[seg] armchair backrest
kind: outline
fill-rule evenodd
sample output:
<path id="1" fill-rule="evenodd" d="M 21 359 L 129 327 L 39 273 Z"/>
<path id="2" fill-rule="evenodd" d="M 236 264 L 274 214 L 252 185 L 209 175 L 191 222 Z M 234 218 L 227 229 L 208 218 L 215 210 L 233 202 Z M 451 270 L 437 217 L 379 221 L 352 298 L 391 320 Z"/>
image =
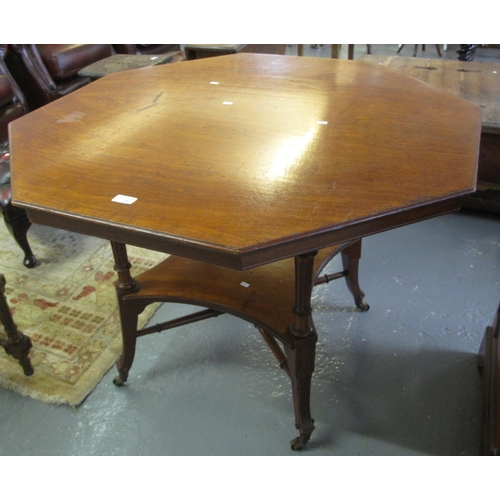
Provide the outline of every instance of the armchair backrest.
<path id="1" fill-rule="evenodd" d="M 25 94 L 31 109 L 35 109 L 75 90 L 89 83 L 90 79 L 86 77 L 78 77 L 78 71 L 97 61 L 110 56 L 115 53 L 111 45 L 107 44 L 15 44 L 9 46 L 7 61 L 8 66 Z"/>
<path id="2" fill-rule="evenodd" d="M 28 109 L 26 100 L 18 85 L 12 76 L 5 63 L 5 58 L 7 54 L 8 46 L 5 44 L 0 44 L 0 146 L 6 143 L 8 139 L 8 124 L 15 119 L 27 113 Z"/>
<path id="3" fill-rule="evenodd" d="M 113 48 L 117 53 L 126 54 L 164 54 L 169 52 L 180 51 L 181 49 L 180 44 L 113 44 Z"/>

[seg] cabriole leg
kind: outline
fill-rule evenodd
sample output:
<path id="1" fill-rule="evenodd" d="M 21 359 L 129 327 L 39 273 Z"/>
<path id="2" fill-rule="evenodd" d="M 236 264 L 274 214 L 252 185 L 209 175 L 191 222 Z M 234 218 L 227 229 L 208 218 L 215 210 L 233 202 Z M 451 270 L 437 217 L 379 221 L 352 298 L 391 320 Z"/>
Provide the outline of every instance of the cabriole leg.
<path id="1" fill-rule="evenodd" d="M 359 283 L 359 261 L 361 257 L 361 240 L 358 240 L 346 248 L 341 252 L 343 267 L 347 272 L 345 279 L 348 289 L 351 293 L 353 295 L 356 306 L 363 312 L 369 311 L 369 305 L 362 301 L 365 295 L 361 289 Z"/>
<path id="2" fill-rule="evenodd" d="M 9 202 L 8 206 L 3 208 L 3 214 L 5 223 L 8 230 L 24 253 L 24 257 L 23 264 L 28 268 L 34 268 L 37 262 L 28 241 L 27 234 L 31 224 L 25 211 L 21 209 L 14 207 Z"/>

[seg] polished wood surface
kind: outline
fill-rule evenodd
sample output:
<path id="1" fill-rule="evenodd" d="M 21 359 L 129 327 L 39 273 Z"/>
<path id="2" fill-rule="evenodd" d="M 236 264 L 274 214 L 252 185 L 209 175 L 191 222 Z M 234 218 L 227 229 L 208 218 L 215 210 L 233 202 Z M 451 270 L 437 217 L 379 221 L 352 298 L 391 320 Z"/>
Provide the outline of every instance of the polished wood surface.
<path id="1" fill-rule="evenodd" d="M 14 122 L 11 128 L 11 155 L 14 202 L 27 209 L 32 220 L 137 245 L 242 269 L 350 240 L 458 208 L 457 198 L 474 191 L 480 114 L 476 106 L 384 67 L 341 60 L 248 54 L 238 54 L 111 74 Z M 112 202 L 117 194 L 138 198 L 132 205 Z"/>
<path id="2" fill-rule="evenodd" d="M 466 62 L 450 60 L 442 60 L 393 56 L 370 55 L 361 57 L 362 62 L 370 62 L 383 65 L 425 82 L 435 87 L 453 94 L 475 104 L 482 110 L 482 130 L 478 172 L 478 179 L 477 192 L 464 200 L 464 206 L 500 212 L 500 63 Z"/>

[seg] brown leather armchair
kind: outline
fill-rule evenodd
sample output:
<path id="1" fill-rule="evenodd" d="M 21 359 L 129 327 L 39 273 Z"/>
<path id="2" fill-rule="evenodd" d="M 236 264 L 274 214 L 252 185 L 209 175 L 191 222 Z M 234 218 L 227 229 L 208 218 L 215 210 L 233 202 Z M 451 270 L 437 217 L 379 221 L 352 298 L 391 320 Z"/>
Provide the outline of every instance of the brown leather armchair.
<path id="1" fill-rule="evenodd" d="M 36 261 L 27 239 L 27 233 L 31 224 L 25 211 L 12 205 L 11 200 L 10 167 L 8 148 L 8 124 L 28 112 L 28 108 L 24 95 L 12 77 L 4 62 L 7 51 L 7 45 L 0 43 L 0 205 L 6 226 L 25 254 L 24 265 L 29 268 L 36 266 Z"/>
<path id="2" fill-rule="evenodd" d="M 78 75 L 78 71 L 91 64 L 116 53 L 110 44 L 15 44 L 9 46 L 6 62 L 9 69 L 26 97 L 29 106 L 32 110 L 59 98 L 91 82 L 90 77 L 82 77 Z"/>
<path id="3" fill-rule="evenodd" d="M 28 112 L 28 107 L 25 98 L 20 89 L 12 77 L 5 64 L 5 58 L 7 51 L 7 44 L 0 44 L 0 146 L 5 145 L 8 139 L 7 124 Z"/>

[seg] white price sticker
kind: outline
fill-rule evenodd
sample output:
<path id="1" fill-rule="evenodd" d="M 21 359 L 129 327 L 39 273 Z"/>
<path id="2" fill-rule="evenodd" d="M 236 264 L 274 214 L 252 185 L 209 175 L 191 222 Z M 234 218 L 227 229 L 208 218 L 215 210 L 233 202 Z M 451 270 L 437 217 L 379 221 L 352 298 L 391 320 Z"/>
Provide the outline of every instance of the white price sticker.
<path id="1" fill-rule="evenodd" d="M 136 200 L 137 202 L 137 198 L 129 196 L 121 195 L 116 195 L 112 200 L 113 202 L 125 204 L 133 204 Z"/>

